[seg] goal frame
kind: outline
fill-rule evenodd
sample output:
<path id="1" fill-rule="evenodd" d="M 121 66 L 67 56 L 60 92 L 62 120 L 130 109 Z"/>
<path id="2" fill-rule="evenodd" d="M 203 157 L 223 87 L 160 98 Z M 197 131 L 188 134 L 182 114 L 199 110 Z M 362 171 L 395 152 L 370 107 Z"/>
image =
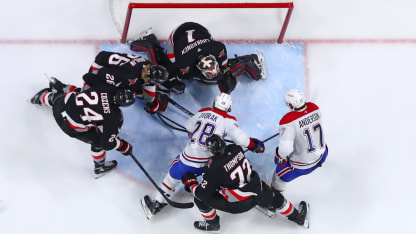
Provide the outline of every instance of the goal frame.
<path id="1" fill-rule="evenodd" d="M 162 8 L 286 8 L 288 9 L 281 29 L 279 35 L 276 42 L 280 44 L 284 42 L 284 37 L 292 14 L 294 7 L 293 2 L 279 3 L 140 3 L 130 2 L 128 5 L 127 12 L 121 38 L 121 43 L 126 43 L 132 12 L 135 9 L 142 9 L 155 8 L 153 9 Z"/>

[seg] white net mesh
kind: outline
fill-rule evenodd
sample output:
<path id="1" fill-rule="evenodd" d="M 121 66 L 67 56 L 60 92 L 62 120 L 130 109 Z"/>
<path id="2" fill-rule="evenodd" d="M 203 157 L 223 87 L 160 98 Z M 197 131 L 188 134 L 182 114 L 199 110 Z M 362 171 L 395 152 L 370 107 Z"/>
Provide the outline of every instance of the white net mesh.
<path id="1" fill-rule="evenodd" d="M 182 23 L 191 21 L 200 23 L 209 29 L 215 38 L 221 40 L 275 40 L 278 36 L 282 27 L 283 21 L 288 8 L 276 9 L 278 8 L 228 8 L 224 9 L 218 8 L 194 8 L 190 9 L 182 8 L 160 8 L 158 9 L 152 8 L 133 9 L 128 30 L 127 39 L 131 39 L 140 32 L 151 26 L 155 34 L 162 40 L 167 39 L 171 31 Z M 288 3 L 292 0 L 275 0 L 273 1 L 267 0 L 245 1 L 237 0 L 146 0 L 110 0 L 110 12 L 117 30 L 122 35 L 129 3 L 244 3 Z"/>

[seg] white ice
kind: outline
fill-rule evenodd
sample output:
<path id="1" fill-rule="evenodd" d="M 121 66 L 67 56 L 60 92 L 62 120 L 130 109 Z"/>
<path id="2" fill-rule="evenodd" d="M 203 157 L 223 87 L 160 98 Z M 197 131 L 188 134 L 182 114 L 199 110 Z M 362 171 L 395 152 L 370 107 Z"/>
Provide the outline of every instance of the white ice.
<path id="1" fill-rule="evenodd" d="M 324 167 L 290 184 L 285 196 L 295 202 L 305 199 L 312 203 L 311 229 L 305 230 L 281 218 L 270 219 L 254 210 L 244 214 L 234 215 L 221 213 L 222 233 L 315 233 L 319 234 L 346 233 L 412 233 L 416 196 L 413 145 L 415 128 L 414 121 L 415 84 L 413 63 L 416 52 L 415 2 L 410 0 L 398 2 L 384 0 L 348 1 L 314 0 L 296 0 L 294 12 L 286 36 L 288 40 L 305 42 L 303 50 L 305 87 L 308 99 L 318 104 L 322 110 L 329 149 L 329 155 Z M 45 72 L 67 82 L 82 85 L 81 76 L 85 73 L 99 48 L 98 40 L 116 40 L 120 37 L 113 25 L 108 12 L 108 2 L 103 0 L 73 1 L 22 0 L 2 2 L 0 45 L 1 82 L 3 86 L 0 101 L 2 127 L 0 161 L 0 233 L 10 234 L 37 233 L 93 233 L 102 234 L 125 233 L 196 233 L 192 226 L 193 221 L 201 218 L 196 208 L 189 210 L 167 209 L 150 222 L 145 219 L 138 201 L 145 194 L 154 194 L 155 190 L 131 160 L 113 152 L 109 156 L 120 161 L 120 169 L 97 180 L 93 179 L 92 165 L 88 146 L 64 135 L 56 125 L 49 109 L 32 105 L 27 101 L 35 92 L 46 85 Z M 159 147 L 152 139 L 170 143 L 167 147 L 174 153 L 162 157 L 174 157 L 182 148 L 186 138 L 178 133 L 168 132 L 164 135 L 140 134 L 141 130 L 128 131 L 123 129 L 123 136 L 134 140 L 135 152 L 139 160 L 149 167 L 160 164 L 159 170 L 150 172 L 158 179 L 170 162 L 140 152 Z M 259 110 L 283 113 L 281 105 L 283 94 L 274 93 L 258 105 Z M 236 106 L 232 112 L 246 129 L 259 129 L 262 125 L 250 126 L 236 98 Z M 126 125 L 134 122 L 134 116 L 144 116 L 139 102 L 130 109 Z M 274 132 L 279 116 L 272 115 L 261 124 L 269 126 L 265 131 Z M 171 27 L 163 28 L 165 19 L 154 18 L 158 30 L 171 31 Z M 268 143 L 265 157 L 270 157 L 277 141 Z M 266 23 L 255 29 L 250 29 L 250 34 L 268 30 Z M 180 190 L 178 200 L 191 200 L 189 195 Z M 247 80 L 240 87 L 252 85 L 260 86 L 262 81 L 254 83 Z M 250 161 L 263 160 L 260 155 L 250 154 Z M 259 131 L 259 139 L 269 135 Z M 154 126 L 162 126 L 155 118 Z M 222 38 L 232 37 L 228 35 L 216 35 Z M 228 27 L 226 22 L 217 27 Z M 215 91 L 205 91 L 211 96 Z M 197 107 L 189 106 L 193 112 Z M 142 126 L 148 130 L 153 126 Z M 223 22 L 233 21 L 231 17 Z M 261 19 L 264 23 L 271 19 Z"/>

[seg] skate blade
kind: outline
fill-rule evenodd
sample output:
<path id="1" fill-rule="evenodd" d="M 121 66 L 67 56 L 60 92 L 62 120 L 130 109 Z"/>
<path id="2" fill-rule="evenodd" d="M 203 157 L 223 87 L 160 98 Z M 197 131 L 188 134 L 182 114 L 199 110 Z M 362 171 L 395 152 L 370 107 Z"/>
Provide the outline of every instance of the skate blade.
<path id="1" fill-rule="evenodd" d="M 261 52 L 260 54 L 257 54 L 259 60 L 261 65 L 262 65 L 261 70 L 261 79 L 267 80 L 266 79 L 266 72 L 265 61 L 264 56 Z"/>
<path id="2" fill-rule="evenodd" d="M 261 207 L 257 205 L 255 206 L 257 210 L 258 210 L 269 217 L 269 218 L 273 218 L 275 217 L 275 213 L 267 209 Z"/>
<path id="3" fill-rule="evenodd" d="M 310 223 L 310 204 L 308 203 L 306 203 L 307 207 L 307 212 L 304 225 L 303 226 L 304 228 L 309 229 Z"/>
<path id="4" fill-rule="evenodd" d="M 108 174 L 109 172 L 110 171 L 99 174 L 95 174 L 95 175 L 94 179 L 98 179 Z"/>
<path id="5" fill-rule="evenodd" d="M 153 215 L 147 207 L 145 203 L 144 199 L 141 199 L 140 203 L 141 203 L 142 208 L 147 219 L 149 220 L 151 219 Z"/>

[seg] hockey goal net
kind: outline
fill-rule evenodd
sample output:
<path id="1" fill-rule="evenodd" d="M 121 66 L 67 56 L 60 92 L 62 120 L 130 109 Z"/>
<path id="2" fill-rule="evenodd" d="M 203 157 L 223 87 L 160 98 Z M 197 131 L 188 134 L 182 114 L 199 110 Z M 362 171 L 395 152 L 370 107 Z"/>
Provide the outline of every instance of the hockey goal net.
<path id="1" fill-rule="evenodd" d="M 110 13 L 113 21 L 121 37 L 121 43 L 131 40 L 139 33 L 147 28 L 152 27 L 155 34 L 162 40 L 166 40 L 173 29 L 185 22 L 196 22 L 201 24 L 210 30 L 214 38 L 218 40 L 231 41 L 265 41 L 283 43 L 285 34 L 294 6 L 292 0 L 179 0 L 109 0 Z"/>

